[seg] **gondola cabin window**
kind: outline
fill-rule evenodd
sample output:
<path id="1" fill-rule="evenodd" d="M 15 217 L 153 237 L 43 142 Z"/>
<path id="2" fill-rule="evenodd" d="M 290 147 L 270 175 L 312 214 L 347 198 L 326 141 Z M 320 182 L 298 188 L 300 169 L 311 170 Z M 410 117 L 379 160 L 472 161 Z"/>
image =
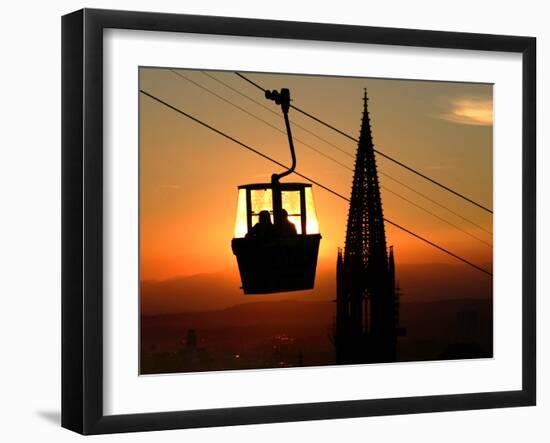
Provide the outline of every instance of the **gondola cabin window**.
<path id="1" fill-rule="evenodd" d="M 305 188 L 305 212 L 307 216 L 306 219 L 306 234 L 319 234 L 319 224 L 316 212 L 314 203 L 312 187 L 309 186 Z"/>
<path id="2" fill-rule="evenodd" d="M 253 226 L 259 222 L 259 215 L 261 211 L 267 210 L 270 214 L 270 219 L 273 224 L 273 206 L 272 189 L 254 189 L 250 191 L 250 199 L 251 203 L 250 214 L 251 225 Z"/>
<path id="3" fill-rule="evenodd" d="M 305 231 L 305 224 L 302 230 L 302 219 L 301 215 L 302 211 L 301 204 L 300 191 L 282 191 L 281 194 L 282 204 L 282 208 L 287 211 L 288 219 L 296 228 L 298 235 Z M 305 213 L 305 207 L 303 211 Z"/>
<path id="4" fill-rule="evenodd" d="M 252 184 L 240 186 L 238 192 L 237 207 L 234 231 L 234 238 L 244 238 L 252 227 L 259 222 L 259 214 L 263 211 L 269 211 L 271 222 L 274 223 L 273 194 L 270 184 Z M 280 184 L 280 191 L 282 207 L 288 213 L 288 219 L 295 227 L 298 234 L 319 234 L 319 228 L 311 185 L 295 183 Z"/>

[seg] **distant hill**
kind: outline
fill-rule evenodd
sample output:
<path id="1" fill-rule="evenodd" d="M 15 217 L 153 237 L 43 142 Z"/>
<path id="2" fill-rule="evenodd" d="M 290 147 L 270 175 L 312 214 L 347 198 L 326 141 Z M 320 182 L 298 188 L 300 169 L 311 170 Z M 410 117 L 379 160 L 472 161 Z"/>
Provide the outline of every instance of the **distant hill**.
<path id="1" fill-rule="evenodd" d="M 241 285 L 239 274 L 235 271 L 223 271 L 215 273 L 203 274 L 160 281 L 141 281 L 141 304 L 142 312 L 146 315 L 187 312 L 218 310 L 245 303 L 271 301 L 291 300 L 316 301 L 322 300 L 327 301 L 334 299 L 335 295 L 335 274 L 329 269 L 320 265 L 318 269 L 316 280 L 316 286 L 313 290 L 264 295 L 244 295 L 240 289 Z"/>
<path id="2" fill-rule="evenodd" d="M 160 281 L 141 281 L 141 307 L 143 315 L 150 315 L 219 310 L 246 303 L 289 300 L 331 302 L 335 297 L 335 272 L 333 263 L 319 263 L 315 288 L 309 291 L 264 295 L 243 295 L 240 289 L 240 281 L 238 273 L 234 270 L 203 274 Z M 440 264 L 400 264 L 397 268 L 397 279 L 402 292 L 404 301 L 427 301 L 472 298 L 490 298 L 492 294 L 492 279 L 485 275 L 464 265 Z"/>
<path id="3" fill-rule="evenodd" d="M 238 299 L 243 296 L 239 286 L 238 276 L 225 272 L 208 274 L 200 274 L 192 276 L 159 281 L 141 281 L 140 295 L 142 312 L 146 315 L 168 313 L 203 311 L 213 310 L 227 307 L 238 303 Z"/>
<path id="4" fill-rule="evenodd" d="M 143 326 L 170 330 L 175 326 L 197 327 L 201 329 L 238 328 L 260 327 L 265 328 L 272 328 L 284 330 L 296 329 L 316 330 L 321 325 L 325 327 L 333 322 L 335 311 L 335 304 L 327 301 L 307 301 L 284 300 L 280 301 L 265 301 L 244 303 L 220 310 L 162 315 L 150 315 L 142 317 Z M 470 299 L 452 299 L 454 300 L 415 302 L 401 302 L 400 323 L 414 335 L 427 336 L 440 335 L 442 330 L 451 329 L 455 327 L 456 314 L 460 312 L 475 311 L 480 313 L 480 319 L 484 323 L 492 321 L 492 304 L 490 300 Z"/>

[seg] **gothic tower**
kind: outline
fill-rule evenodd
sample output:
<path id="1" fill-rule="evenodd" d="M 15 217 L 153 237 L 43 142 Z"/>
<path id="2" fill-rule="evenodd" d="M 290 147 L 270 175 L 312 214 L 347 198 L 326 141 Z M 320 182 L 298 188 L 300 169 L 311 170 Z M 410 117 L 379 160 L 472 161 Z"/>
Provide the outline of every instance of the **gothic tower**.
<path id="1" fill-rule="evenodd" d="M 339 250 L 337 260 L 337 307 L 335 340 L 336 358 L 339 363 L 352 363 L 396 361 L 396 351 L 398 300 L 396 296 L 395 269 L 392 247 L 388 258 L 381 197 L 368 108 L 368 97 L 365 89 L 363 115 L 356 157 L 347 225 L 345 247 L 343 252 Z"/>

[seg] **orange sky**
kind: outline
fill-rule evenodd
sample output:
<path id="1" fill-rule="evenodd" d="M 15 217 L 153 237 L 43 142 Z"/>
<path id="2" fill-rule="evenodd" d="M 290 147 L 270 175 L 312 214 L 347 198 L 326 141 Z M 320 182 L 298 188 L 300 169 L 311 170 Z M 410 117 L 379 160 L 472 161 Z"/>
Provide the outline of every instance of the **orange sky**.
<path id="1" fill-rule="evenodd" d="M 268 181 L 280 168 L 145 96 L 140 94 L 140 270 L 142 280 L 161 279 L 226 270 L 238 272 L 230 244 L 234 225 L 238 184 Z M 363 88 L 367 88 L 374 141 L 376 148 L 492 208 L 492 86 L 475 84 L 263 74 L 251 73 L 250 78 L 271 89 L 290 88 L 294 103 L 355 137 L 359 134 Z M 180 70 L 181 74 L 281 129 L 282 133 L 203 90 L 168 69 L 140 68 L 141 88 L 284 163 L 290 162 L 282 115 L 275 115 L 198 71 Z M 404 201 L 397 193 L 491 244 L 492 236 L 419 196 L 391 179 L 399 180 L 492 232 L 492 216 L 445 192 L 378 156 L 377 160 L 385 217 L 400 224 L 474 262 L 489 268 L 492 262 L 492 248 Z M 291 110 L 290 119 L 345 151 L 348 155 L 294 125 L 293 130 L 298 159 L 297 170 L 346 196 L 350 193 L 352 172 L 315 152 L 297 139 L 305 142 L 352 169 L 356 143 Z M 344 243 L 348 203 L 314 186 L 314 194 L 321 233 L 320 261 L 335 261 L 337 247 Z M 395 245 L 396 263 L 456 263 L 454 259 L 386 224 L 387 245 Z M 265 99 L 261 92 L 232 73 L 209 71 L 211 75 L 278 112 L 280 108 Z M 286 181 L 303 181 L 294 175 Z"/>

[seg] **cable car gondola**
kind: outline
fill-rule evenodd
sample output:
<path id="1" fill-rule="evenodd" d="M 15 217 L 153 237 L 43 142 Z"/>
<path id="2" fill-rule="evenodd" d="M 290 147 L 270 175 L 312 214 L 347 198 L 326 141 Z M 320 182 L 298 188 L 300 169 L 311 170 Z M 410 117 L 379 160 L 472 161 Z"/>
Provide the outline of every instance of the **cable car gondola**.
<path id="1" fill-rule="evenodd" d="M 288 115 L 290 104 L 290 93 L 287 88 L 280 91 L 266 91 L 266 98 L 274 101 L 281 106 L 285 121 L 292 159 L 292 165 L 286 172 L 272 175 L 270 183 L 257 183 L 238 186 L 238 203 L 234 237 L 231 244 L 233 253 L 236 256 L 244 294 L 262 294 L 312 289 L 314 284 L 319 246 L 321 237 L 316 216 L 311 185 L 303 183 L 281 183 L 280 179 L 292 173 L 296 166 L 296 159 Z"/>

